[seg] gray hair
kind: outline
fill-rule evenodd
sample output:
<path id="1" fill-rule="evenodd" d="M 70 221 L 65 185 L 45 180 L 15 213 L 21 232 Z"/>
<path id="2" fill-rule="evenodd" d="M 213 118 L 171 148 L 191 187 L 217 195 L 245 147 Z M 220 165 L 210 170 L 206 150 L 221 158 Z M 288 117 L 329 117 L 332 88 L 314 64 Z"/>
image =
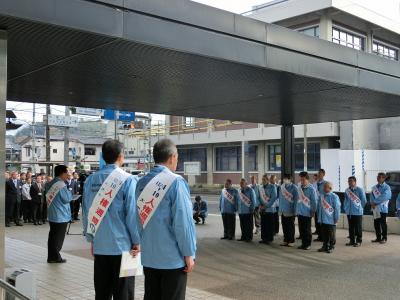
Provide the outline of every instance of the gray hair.
<path id="1" fill-rule="evenodd" d="M 157 163 L 164 163 L 173 155 L 177 153 L 177 149 L 175 144 L 169 139 L 162 139 L 155 143 L 153 147 L 153 154 L 154 162 Z"/>

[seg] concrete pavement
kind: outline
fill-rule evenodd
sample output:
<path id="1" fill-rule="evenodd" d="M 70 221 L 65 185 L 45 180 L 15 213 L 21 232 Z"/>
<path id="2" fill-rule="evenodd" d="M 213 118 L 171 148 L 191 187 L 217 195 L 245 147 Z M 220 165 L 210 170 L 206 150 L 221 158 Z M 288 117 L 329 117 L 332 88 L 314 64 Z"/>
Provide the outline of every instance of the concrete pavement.
<path id="1" fill-rule="evenodd" d="M 387 245 L 376 245 L 369 242 L 375 236 L 371 233 L 364 233 L 364 242 L 361 248 L 345 247 L 347 233 L 344 229 L 337 232 L 337 246 L 333 254 L 315 252 L 320 244 L 314 243 L 310 252 L 278 246 L 281 239 L 280 235 L 274 245 L 268 246 L 257 243 L 259 239 L 256 235 L 254 243 L 245 243 L 234 241 L 221 241 L 219 238 L 222 233 L 222 224 L 219 216 L 210 215 L 206 224 L 197 226 L 198 240 L 197 267 L 189 277 L 188 299 L 223 299 L 223 297 L 234 299 L 383 299 L 399 299 L 400 290 L 398 276 L 400 265 L 398 250 L 400 246 L 400 236 L 390 235 Z M 6 235 L 14 241 L 24 241 L 25 247 L 42 250 L 35 250 L 34 264 L 39 272 L 49 272 L 49 267 L 45 262 L 48 225 L 40 226 L 29 225 L 19 228 L 15 227 L 7 228 Z M 92 297 L 91 274 L 91 260 L 88 245 L 80 235 L 66 237 L 64 251 L 71 262 L 72 269 L 68 268 L 69 262 L 54 276 L 66 276 L 64 272 L 76 274 L 76 264 L 85 266 L 85 273 L 90 279 L 83 288 L 87 293 L 88 298 Z M 7 239 L 7 263 L 18 267 L 26 260 L 20 259 L 18 247 L 9 247 L 11 241 Z M 72 225 L 71 232 L 80 233 L 80 222 Z M 138 297 L 142 296 L 142 289 L 139 278 L 137 290 Z M 83 262 L 73 263 L 75 257 Z M 237 223 L 237 237 L 239 237 L 239 223 Z M 43 280 L 51 280 L 52 276 L 46 276 Z M 64 299 L 57 298 L 39 298 L 41 299 Z M 9 251 L 13 251 L 11 261 Z"/>

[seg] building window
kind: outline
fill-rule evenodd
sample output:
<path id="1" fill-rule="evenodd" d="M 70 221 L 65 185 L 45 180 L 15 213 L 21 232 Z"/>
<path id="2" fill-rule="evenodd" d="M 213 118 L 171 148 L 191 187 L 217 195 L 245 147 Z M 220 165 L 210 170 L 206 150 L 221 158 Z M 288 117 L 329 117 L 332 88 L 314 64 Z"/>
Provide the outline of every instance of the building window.
<path id="1" fill-rule="evenodd" d="M 188 128 L 192 128 L 195 127 L 195 118 L 193 117 L 184 117 L 184 127 Z"/>
<path id="2" fill-rule="evenodd" d="M 307 143 L 308 150 L 307 155 L 307 167 L 308 171 L 316 171 L 320 169 L 320 143 Z M 269 151 L 269 171 L 281 171 L 281 149 L 280 145 L 271 145 L 268 147 Z M 296 143 L 294 148 L 295 152 L 295 171 L 302 171 L 304 168 L 304 143 Z"/>
<path id="3" fill-rule="evenodd" d="M 272 171 L 280 171 L 281 169 L 281 146 L 279 145 L 270 145 L 268 146 L 269 156 L 269 170 Z"/>
<path id="4" fill-rule="evenodd" d="M 380 42 L 374 41 L 373 44 L 373 53 L 374 53 L 382 57 L 393 60 L 398 60 L 398 49 L 391 47 Z"/>
<path id="5" fill-rule="evenodd" d="M 216 171 L 241 171 L 241 160 L 242 152 L 241 146 L 230 146 L 228 147 L 216 147 L 215 151 L 216 157 Z M 249 145 L 248 156 L 248 165 L 249 163 L 248 170 L 251 171 L 256 171 L 258 162 L 257 155 L 257 145 Z"/>
<path id="6" fill-rule="evenodd" d="M 319 26 L 315 26 L 313 27 L 298 29 L 298 32 L 302 33 L 306 35 L 319 38 L 320 34 L 319 30 Z"/>
<path id="7" fill-rule="evenodd" d="M 182 149 L 178 148 L 178 160 L 177 171 L 179 171 L 183 172 L 184 170 L 184 162 L 190 162 L 199 161 L 201 164 L 201 171 L 207 171 L 207 149 L 205 148 L 184 148 Z"/>
<path id="8" fill-rule="evenodd" d="M 332 30 L 332 42 L 338 44 L 351 48 L 358 50 L 364 50 L 364 44 L 365 38 L 359 35 L 334 27 Z"/>
<path id="9" fill-rule="evenodd" d="M 57 154 L 57 149 L 54 149 L 52 150 L 53 154 Z"/>
<path id="10" fill-rule="evenodd" d="M 30 147 L 26 147 L 25 149 L 26 153 L 26 156 L 29 157 L 31 156 L 31 148 Z"/>
<path id="11" fill-rule="evenodd" d="M 96 155 L 96 148 L 92 147 L 85 147 L 84 150 L 84 155 Z"/>

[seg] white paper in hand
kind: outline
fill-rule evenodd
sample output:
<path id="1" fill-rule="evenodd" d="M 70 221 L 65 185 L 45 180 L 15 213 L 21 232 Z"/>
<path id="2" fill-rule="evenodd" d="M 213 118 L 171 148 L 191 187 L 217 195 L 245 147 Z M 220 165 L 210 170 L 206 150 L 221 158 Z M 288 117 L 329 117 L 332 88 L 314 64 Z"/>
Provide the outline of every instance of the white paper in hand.
<path id="1" fill-rule="evenodd" d="M 374 219 L 378 219 L 381 218 L 381 215 L 379 206 L 376 206 L 376 207 L 372 209 Z"/>
<path id="2" fill-rule="evenodd" d="M 120 273 L 119 277 L 124 277 L 139 276 L 143 275 L 143 267 L 141 263 L 141 256 L 140 252 L 136 257 L 134 257 L 128 252 L 123 252 L 122 255 L 121 262 Z"/>

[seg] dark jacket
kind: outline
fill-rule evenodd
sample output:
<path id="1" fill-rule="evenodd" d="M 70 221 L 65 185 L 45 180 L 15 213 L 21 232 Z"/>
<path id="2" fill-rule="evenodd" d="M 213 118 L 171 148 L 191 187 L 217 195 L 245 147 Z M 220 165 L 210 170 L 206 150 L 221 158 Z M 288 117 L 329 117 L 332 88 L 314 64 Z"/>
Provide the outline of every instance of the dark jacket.
<path id="1" fill-rule="evenodd" d="M 30 194 L 32 198 L 32 201 L 39 204 L 43 202 L 44 196 L 44 185 L 42 182 L 40 190 L 38 185 L 36 182 L 32 184 L 30 190 Z"/>
<path id="2" fill-rule="evenodd" d="M 6 201 L 10 203 L 12 203 L 18 201 L 18 202 L 22 200 L 22 182 L 19 180 L 17 180 L 17 185 L 16 187 L 12 179 L 10 179 L 6 181 Z"/>

